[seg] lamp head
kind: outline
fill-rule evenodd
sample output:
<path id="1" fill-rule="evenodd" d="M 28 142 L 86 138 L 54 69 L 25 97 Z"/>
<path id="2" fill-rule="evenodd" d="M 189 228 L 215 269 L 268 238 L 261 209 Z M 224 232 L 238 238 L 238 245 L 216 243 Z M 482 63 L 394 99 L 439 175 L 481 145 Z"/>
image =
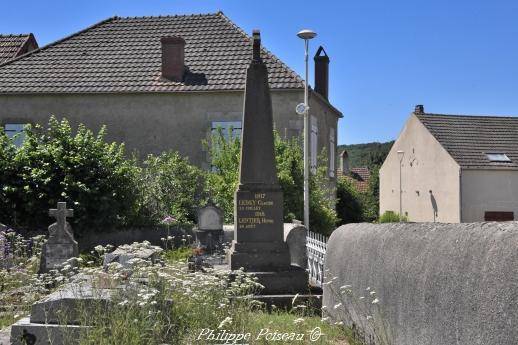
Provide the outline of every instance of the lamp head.
<path id="1" fill-rule="evenodd" d="M 307 40 L 312 39 L 318 35 L 313 31 L 308 29 L 304 29 L 297 33 L 297 35 L 299 38 Z"/>

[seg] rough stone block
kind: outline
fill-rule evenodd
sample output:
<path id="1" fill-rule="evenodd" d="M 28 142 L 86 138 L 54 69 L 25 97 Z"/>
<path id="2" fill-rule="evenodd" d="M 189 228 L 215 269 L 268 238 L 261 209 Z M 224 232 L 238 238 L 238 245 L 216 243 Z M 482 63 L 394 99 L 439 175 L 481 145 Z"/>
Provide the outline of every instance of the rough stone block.
<path id="1" fill-rule="evenodd" d="M 73 325 L 50 325 L 31 323 L 28 317 L 13 324 L 11 328 L 11 335 L 10 339 L 11 345 L 74 345 L 79 344 L 80 331 L 83 326 Z"/>
<path id="2" fill-rule="evenodd" d="M 108 306 L 115 290 L 111 289 L 99 289 L 93 288 L 88 284 L 68 284 L 59 290 L 32 305 L 30 319 L 31 323 L 54 324 L 77 324 L 88 320 L 87 315 L 95 313 L 102 309 L 105 310 Z"/>
<path id="3" fill-rule="evenodd" d="M 323 303 L 333 320 L 340 320 L 349 325 L 354 324 L 376 338 L 376 334 L 386 339 L 385 343 L 403 345 L 430 344 L 446 344 L 467 345 L 480 344 L 503 345 L 516 344 L 518 337 L 518 222 L 443 224 L 437 223 L 383 224 L 348 224 L 334 231 L 328 241 L 325 264 L 326 275 L 323 290 Z"/>

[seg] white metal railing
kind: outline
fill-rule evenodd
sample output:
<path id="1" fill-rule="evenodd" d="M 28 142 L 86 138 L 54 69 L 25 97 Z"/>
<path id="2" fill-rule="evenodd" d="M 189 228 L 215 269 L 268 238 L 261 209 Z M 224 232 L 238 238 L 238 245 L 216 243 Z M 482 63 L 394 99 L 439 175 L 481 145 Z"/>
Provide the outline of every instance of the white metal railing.
<path id="1" fill-rule="evenodd" d="M 322 287 L 322 283 L 324 282 L 324 270 L 325 254 L 327 245 L 328 237 L 321 234 L 315 233 L 307 230 L 306 241 L 306 246 L 308 262 L 308 269 L 310 284 L 316 286 Z"/>

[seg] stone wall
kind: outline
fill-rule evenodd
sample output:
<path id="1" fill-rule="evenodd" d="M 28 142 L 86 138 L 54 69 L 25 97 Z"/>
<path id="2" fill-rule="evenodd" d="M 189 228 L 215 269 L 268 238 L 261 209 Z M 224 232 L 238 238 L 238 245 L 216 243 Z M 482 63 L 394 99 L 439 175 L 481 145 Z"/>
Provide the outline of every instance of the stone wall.
<path id="1" fill-rule="evenodd" d="M 97 245 L 105 245 L 110 244 L 117 247 L 123 244 L 130 244 L 134 242 L 139 242 L 148 241 L 154 245 L 164 245 L 160 238 L 166 238 L 168 234 L 167 228 L 164 224 L 159 226 L 155 226 L 137 227 L 114 230 L 108 230 L 97 233 L 92 232 L 81 236 L 80 237 L 76 236 L 80 252 L 84 251 L 91 250 Z M 175 236 L 174 241 L 176 247 L 182 244 L 182 236 L 185 236 L 186 240 L 191 242 L 195 240 L 191 225 L 170 226 L 169 236 Z M 190 238 L 186 237 L 191 236 Z"/>
<path id="2" fill-rule="evenodd" d="M 348 224 L 337 229 L 329 239 L 326 257 L 326 278 L 323 301 L 331 318 L 361 328 L 369 335 L 378 334 L 377 345 L 383 338 L 386 344 L 399 345 L 444 344 L 469 345 L 478 344 L 505 345 L 517 343 L 518 334 L 518 222 L 502 223 L 474 223 L 452 224 L 426 223 L 402 224 Z"/>
<path id="3" fill-rule="evenodd" d="M 0 126 L 9 123 L 26 123 L 46 125 L 51 114 L 59 118 L 66 117 L 75 129 L 80 122 L 96 132 L 105 124 L 108 130 L 106 141 L 125 142 L 128 153 L 137 151 L 142 159 L 150 153 L 157 154 L 169 150 L 174 150 L 189 158 L 192 163 L 204 168 L 209 168 L 209 157 L 201 141 L 210 138 L 212 122 L 229 121 L 242 121 L 243 111 L 243 91 L 230 91 L 228 92 L 201 92 L 138 94 L 48 94 L 0 95 Z M 291 137 L 302 134 L 303 118 L 295 113 L 295 106 L 303 100 L 303 90 L 272 90 L 272 104 L 275 127 L 283 136 Z M 338 113 L 316 96 L 310 103 L 313 115 L 317 116 L 319 123 L 319 131 L 318 150 L 327 145 L 330 128 L 337 128 Z"/>

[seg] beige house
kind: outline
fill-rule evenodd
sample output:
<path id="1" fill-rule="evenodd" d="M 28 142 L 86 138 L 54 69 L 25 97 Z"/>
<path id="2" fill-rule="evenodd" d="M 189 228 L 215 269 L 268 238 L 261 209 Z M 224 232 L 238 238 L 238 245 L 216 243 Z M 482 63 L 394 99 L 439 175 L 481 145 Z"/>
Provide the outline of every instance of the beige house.
<path id="1" fill-rule="evenodd" d="M 26 123 L 46 124 L 51 114 L 68 119 L 73 126 L 83 123 L 96 131 L 103 125 L 107 125 L 109 141 L 125 142 L 128 151 L 136 151 L 141 157 L 166 150 L 176 150 L 204 169 L 209 167 L 209 157 L 202 144 L 216 128 L 233 129 L 235 135 L 239 135 L 242 119 L 245 73 L 252 55 L 251 38 L 220 12 L 214 14 L 177 16 L 110 18 L 60 40 L 0 65 L 0 123 L 11 137 L 21 131 Z M 314 165 L 318 153 L 325 147 L 329 156 L 329 177 L 335 179 L 337 122 L 342 114 L 328 102 L 328 72 L 329 58 L 321 48 L 315 58 L 315 88 L 310 93 L 311 135 L 311 157 Z M 296 105 L 304 100 L 304 81 L 285 64 L 263 47 L 262 56 L 268 66 L 275 128 L 285 137 L 301 136 L 304 119 L 295 112 Z"/>
<path id="2" fill-rule="evenodd" d="M 416 110 L 411 115 L 380 169 L 380 213 L 387 211 L 402 212 L 410 221 L 423 222 L 469 222 L 499 220 L 518 220 L 518 117 L 468 116 L 433 114 L 425 113 L 422 106 L 416 106 Z"/>

